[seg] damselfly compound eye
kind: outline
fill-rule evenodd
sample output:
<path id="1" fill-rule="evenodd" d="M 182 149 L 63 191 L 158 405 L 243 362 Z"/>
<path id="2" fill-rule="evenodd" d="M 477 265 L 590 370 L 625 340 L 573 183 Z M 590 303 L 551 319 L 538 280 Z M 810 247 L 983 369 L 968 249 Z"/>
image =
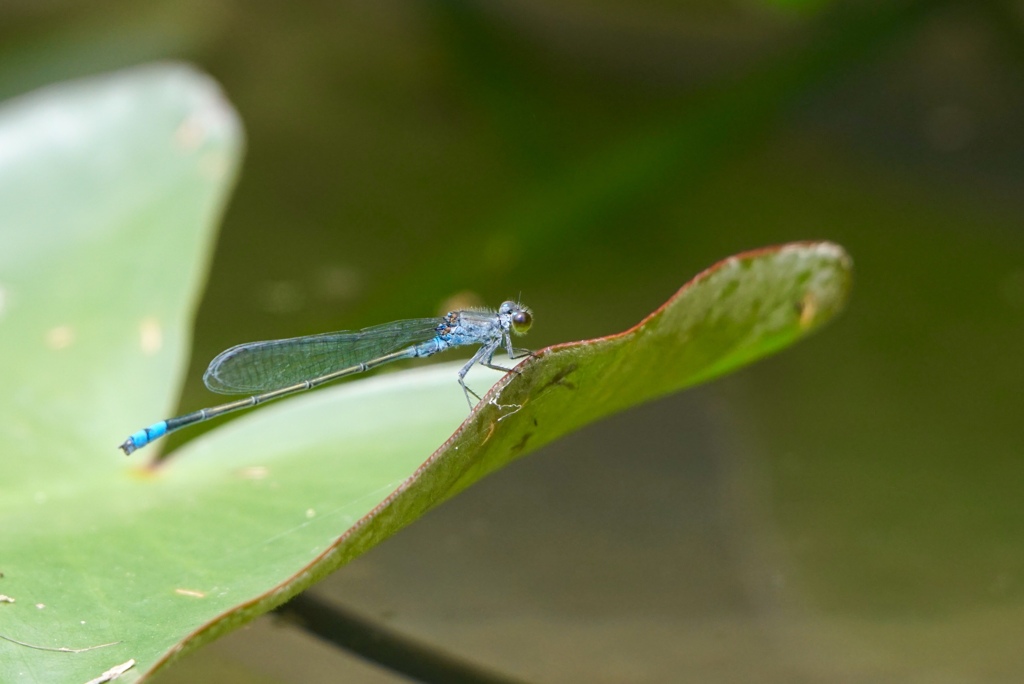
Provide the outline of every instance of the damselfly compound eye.
<path id="1" fill-rule="evenodd" d="M 520 309 L 513 314 L 512 319 L 512 328 L 515 333 L 520 334 L 524 334 L 529 330 L 532 325 L 532 315 L 530 311 L 526 309 Z"/>

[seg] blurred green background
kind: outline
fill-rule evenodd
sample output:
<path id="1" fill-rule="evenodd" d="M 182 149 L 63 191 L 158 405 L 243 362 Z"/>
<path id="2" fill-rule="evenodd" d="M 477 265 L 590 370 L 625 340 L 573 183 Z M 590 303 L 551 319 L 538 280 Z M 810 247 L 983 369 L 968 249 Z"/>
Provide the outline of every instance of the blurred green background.
<path id="1" fill-rule="evenodd" d="M 1012 682 L 1024 679 L 1024 483 L 1022 406 L 1024 313 L 1024 13 L 1016 2 L 578 2 L 238 2 L 186 0 L 74 2 L 0 3 L 0 97 L 11 97 L 48 83 L 159 59 L 189 59 L 217 78 L 247 125 L 249 151 L 222 232 L 196 325 L 193 358 L 180 406 L 186 411 L 216 402 L 200 382 L 207 360 L 233 343 L 367 325 L 519 296 L 536 311 L 530 347 L 623 331 L 648 313 L 699 270 L 736 251 L 797 239 L 831 239 L 844 245 L 855 259 L 856 279 L 850 310 L 814 339 L 724 380 L 605 421 L 494 475 L 323 582 L 316 592 L 412 636 L 526 680 L 553 682 Z M 158 679 L 162 682 L 395 682 L 403 680 L 267 618 L 183 660 Z"/>

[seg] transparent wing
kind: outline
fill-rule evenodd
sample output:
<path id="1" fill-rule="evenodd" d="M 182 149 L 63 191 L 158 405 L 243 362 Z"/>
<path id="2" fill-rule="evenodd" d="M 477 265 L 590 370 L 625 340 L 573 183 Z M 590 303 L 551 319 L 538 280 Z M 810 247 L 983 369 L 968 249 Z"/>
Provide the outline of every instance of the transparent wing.
<path id="1" fill-rule="evenodd" d="M 397 321 L 354 331 L 342 331 L 295 338 L 247 343 L 235 346 L 221 353 L 211 361 L 204 376 L 205 385 L 212 391 L 224 394 L 251 394 L 271 391 L 312 379 L 380 357 L 392 352 L 434 338 L 436 327 L 444 322 L 440 317 Z"/>

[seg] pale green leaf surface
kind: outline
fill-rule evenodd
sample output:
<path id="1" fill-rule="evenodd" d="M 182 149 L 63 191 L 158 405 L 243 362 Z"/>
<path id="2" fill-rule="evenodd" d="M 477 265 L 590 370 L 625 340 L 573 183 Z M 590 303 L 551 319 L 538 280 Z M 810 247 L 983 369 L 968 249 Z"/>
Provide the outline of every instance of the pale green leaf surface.
<path id="1" fill-rule="evenodd" d="M 477 368 L 468 377 L 478 390 L 499 381 L 470 416 L 454 376 L 459 363 L 377 375 L 260 409 L 192 441 L 157 469 L 146 470 L 144 458 L 124 459 L 115 447 L 128 433 L 167 414 L 181 372 L 191 309 L 241 138 L 232 115 L 206 79 L 176 66 L 127 73 L 38 94 L 0 111 L 0 141 L 18 140 L 19 155 L 0 143 L 0 224 L 4 249 L 0 259 L 0 371 L 9 390 L 1 398 L 7 419 L 0 429 L 5 478 L 0 489 L 0 591 L 17 602 L 0 605 L 0 635 L 51 649 L 118 643 L 83 653 L 49 652 L 0 641 L 0 682 L 85 681 L 130 658 L 139 664 L 118 681 L 136 681 L 177 654 L 270 609 L 486 474 L 599 417 L 713 377 L 789 344 L 832 317 L 844 303 L 849 284 L 849 261 L 840 247 L 825 243 L 790 245 L 733 257 L 702 274 L 640 325 L 620 335 L 541 350 L 509 376 Z M 75 123 L 66 137 L 57 134 L 65 120 Z M 46 127 L 47 110 L 62 123 Z"/>
<path id="2" fill-rule="evenodd" d="M 152 587 L 134 579 L 158 558 L 145 549 L 161 533 L 138 516 L 141 489 L 114 447 L 125 426 L 170 410 L 189 341 L 192 312 L 218 219 L 241 153 L 241 131 L 235 115 L 213 82 L 185 66 L 159 65 L 52 87 L 0 104 L 0 387 L 0 460 L 0 593 L 16 601 L 0 604 L 0 635 L 47 648 L 78 648 L 117 640 L 127 645 L 80 653 L 46 652 L 0 640 L 0 682 L 84 682 L 141 651 L 130 639 L 149 632 L 164 618 L 152 609 Z"/>

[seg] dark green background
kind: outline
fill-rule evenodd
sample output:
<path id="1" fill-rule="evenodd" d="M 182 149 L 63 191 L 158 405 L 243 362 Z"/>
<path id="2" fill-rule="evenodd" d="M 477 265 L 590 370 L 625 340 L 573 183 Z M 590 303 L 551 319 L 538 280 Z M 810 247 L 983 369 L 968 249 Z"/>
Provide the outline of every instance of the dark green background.
<path id="1" fill-rule="evenodd" d="M 496 303 L 519 295 L 537 314 L 530 347 L 612 333 L 634 324 L 701 269 L 734 252 L 782 241 L 825 238 L 844 244 L 855 260 L 856 280 L 849 311 L 817 337 L 737 375 L 609 420 L 492 476 L 324 582 L 316 591 L 410 635 L 528 680 L 556 682 L 794 682 L 1019 681 L 1024 675 L 1024 483 L 1022 406 L 1024 317 L 1024 18 L 1013 3 L 530 2 L 179 2 L 9 3 L 0 5 L 0 96 L 8 97 L 51 82 L 157 59 L 190 59 L 219 80 L 248 128 L 248 151 L 200 309 L 183 410 L 216 402 L 199 380 L 207 361 L 231 343 L 365 325 L 443 311 L 453 302 Z M 399 679 L 264 619 L 183 661 L 161 682 L 387 682 Z"/>

